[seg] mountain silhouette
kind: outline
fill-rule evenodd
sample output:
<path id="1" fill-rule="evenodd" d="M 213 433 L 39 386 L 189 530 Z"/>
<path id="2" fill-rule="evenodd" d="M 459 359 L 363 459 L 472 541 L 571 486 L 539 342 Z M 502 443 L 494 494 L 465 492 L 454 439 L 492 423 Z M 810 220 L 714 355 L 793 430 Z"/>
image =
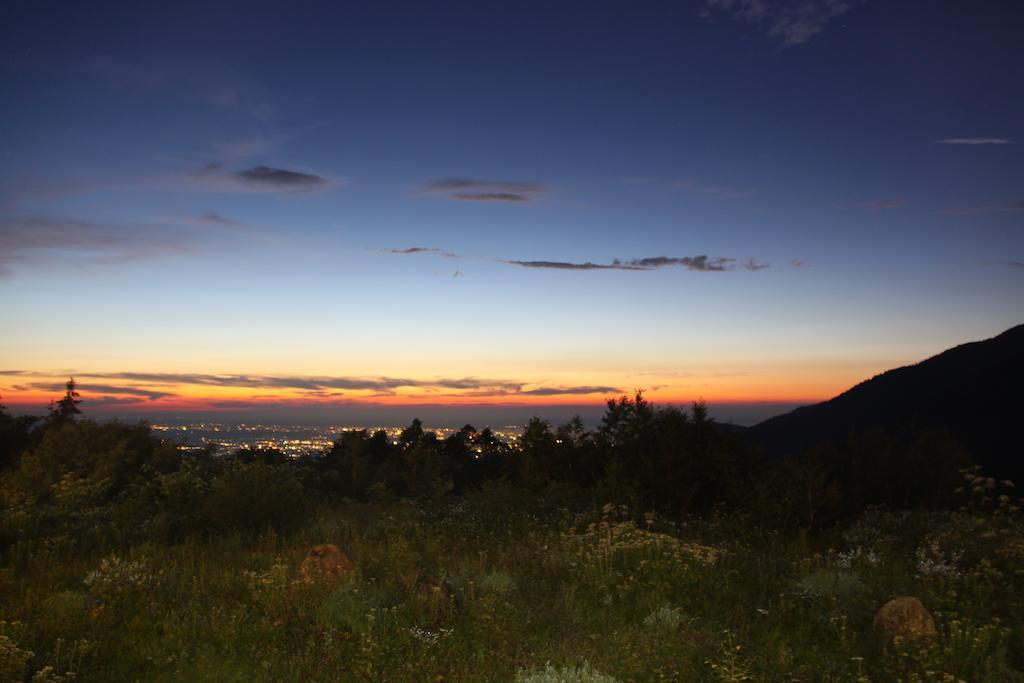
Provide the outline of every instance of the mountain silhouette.
<path id="1" fill-rule="evenodd" d="M 835 443 L 853 435 L 879 431 L 892 435 L 928 430 L 943 430 L 964 448 L 974 461 L 994 474 L 1019 478 L 1024 469 L 1024 402 L 1021 397 L 1024 386 L 1024 325 L 1018 325 L 993 338 L 957 346 L 916 364 L 886 371 L 825 402 L 799 408 L 756 424 L 747 430 L 748 437 L 768 455 L 798 455 L 817 445 Z"/>

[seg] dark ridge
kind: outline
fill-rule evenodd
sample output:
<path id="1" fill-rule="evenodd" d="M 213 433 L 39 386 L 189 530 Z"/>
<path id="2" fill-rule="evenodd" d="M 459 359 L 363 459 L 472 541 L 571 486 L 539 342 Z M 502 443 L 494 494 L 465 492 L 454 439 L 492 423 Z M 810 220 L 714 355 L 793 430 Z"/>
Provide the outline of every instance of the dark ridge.
<path id="1" fill-rule="evenodd" d="M 1024 385 L 1024 325 L 1018 325 L 991 339 L 963 344 L 913 365 L 893 369 L 876 376 L 825 402 L 796 409 L 789 413 L 771 418 L 751 427 L 747 432 L 752 442 L 760 446 L 767 455 L 801 454 L 817 445 L 836 444 L 851 436 L 879 431 L 889 434 L 905 434 L 913 430 L 944 430 L 967 451 L 974 461 L 995 473 L 1018 477 L 1024 469 L 1024 450 L 1021 430 L 1024 423 L 1024 403 L 1021 392 Z"/>

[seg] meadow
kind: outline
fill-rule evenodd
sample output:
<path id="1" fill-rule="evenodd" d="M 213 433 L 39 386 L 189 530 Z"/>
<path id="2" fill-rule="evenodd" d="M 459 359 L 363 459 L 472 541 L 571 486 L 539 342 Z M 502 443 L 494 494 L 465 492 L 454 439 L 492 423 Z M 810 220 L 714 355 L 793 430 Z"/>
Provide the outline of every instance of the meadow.
<path id="1" fill-rule="evenodd" d="M 655 514 L 618 505 L 588 506 L 574 491 L 551 489 L 542 497 L 499 482 L 457 499 L 434 503 L 399 500 L 343 503 L 317 510 L 293 533 L 225 536 L 170 545 L 145 543 L 112 553 L 66 553 L 42 543 L 6 554 L 0 579 L 0 677 L 6 681 L 349 681 L 1003 681 L 1022 680 L 1022 598 L 1024 594 L 1024 534 L 1017 514 L 998 503 L 983 479 L 974 498 L 996 503 L 943 512 L 899 512 L 873 508 L 851 523 L 813 534 L 784 535 L 761 528 L 743 513 L 715 511 L 681 524 L 662 522 Z M 936 636 L 888 644 L 872 628 L 872 616 L 883 602 L 897 595 L 918 596 L 935 617 Z M 352 558 L 356 573 L 336 580 L 306 580 L 298 570 L 311 545 L 334 542 Z"/>
<path id="2" fill-rule="evenodd" d="M 13 417 L 0 409 L 0 681 L 504 681 L 517 683 L 637 681 L 1024 681 L 1024 518 L 1014 484 L 967 464 L 955 443 L 937 433 L 887 437 L 876 434 L 794 458 L 766 457 L 732 430 L 717 427 L 700 403 L 689 411 L 651 406 L 639 395 L 610 402 L 601 426 L 591 432 L 576 420 L 552 430 L 544 420 L 532 419 L 513 445 L 468 426 L 442 440 L 415 421 L 393 441 L 383 432 L 349 431 L 316 457 L 290 459 L 273 450 L 186 452 L 141 424 L 81 419 L 71 384 L 46 418 Z"/>

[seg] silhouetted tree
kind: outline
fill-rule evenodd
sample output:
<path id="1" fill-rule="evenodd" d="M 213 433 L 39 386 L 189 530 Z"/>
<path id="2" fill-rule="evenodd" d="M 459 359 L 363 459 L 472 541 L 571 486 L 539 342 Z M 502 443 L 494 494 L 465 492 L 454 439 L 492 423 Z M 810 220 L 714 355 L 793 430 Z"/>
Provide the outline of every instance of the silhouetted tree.
<path id="1" fill-rule="evenodd" d="M 286 463 L 288 460 L 287 456 L 277 448 L 266 448 L 244 447 L 239 449 L 234 453 L 234 457 L 240 461 L 246 463 L 252 463 L 259 462 L 269 465 L 280 465 Z"/>
<path id="2" fill-rule="evenodd" d="M 552 462 L 555 456 L 555 438 L 551 432 L 549 422 L 534 415 L 525 426 L 519 440 L 522 464 L 520 478 L 529 488 L 539 488 L 552 479 Z"/>
<path id="3" fill-rule="evenodd" d="M 379 428 L 371 436 L 367 442 L 367 450 L 371 457 L 375 459 L 376 464 L 380 464 L 390 453 L 392 445 L 385 430 Z"/>
<path id="4" fill-rule="evenodd" d="M 575 415 L 570 421 L 559 426 L 556 432 L 556 438 L 559 443 L 565 444 L 571 446 L 576 446 L 586 437 L 587 433 L 581 418 L 579 415 Z"/>
<path id="5" fill-rule="evenodd" d="M 367 449 L 368 435 L 366 430 L 351 430 L 343 432 L 319 462 L 321 469 L 325 471 L 326 486 L 338 495 L 356 498 L 362 497 L 376 478 Z"/>
<path id="6" fill-rule="evenodd" d="M 416 447 L 424 437 L 424 431 L 422 427 L 422 423 L 420 419 L 416 418 L 412 422 L 409 427 L 405 428 L 400 434 L 399 439 L 400 444 L 403 448 Z"/>
<path id="7" fill-rule="evenodd" d="M 474 436 L 473 441 L 474 450 L 483 458 L 486 458 L 498 455 L 504 455 L 508 450 L 508 445 L 496 437 L 490 428 L 486 427 Z"/>
<path id="8" fill-rule="evenodd" d="M 65 396 L 57 402 L 51 401 L 49 405 L 49 416 L 52 420 L 59 421 L 69 421 L 82 412 L 78 405 L 82 402 L 79 397 L 80 395 L 76 390 L 76 383 L 73 377 L 65 383 L 66 391 Z"/>

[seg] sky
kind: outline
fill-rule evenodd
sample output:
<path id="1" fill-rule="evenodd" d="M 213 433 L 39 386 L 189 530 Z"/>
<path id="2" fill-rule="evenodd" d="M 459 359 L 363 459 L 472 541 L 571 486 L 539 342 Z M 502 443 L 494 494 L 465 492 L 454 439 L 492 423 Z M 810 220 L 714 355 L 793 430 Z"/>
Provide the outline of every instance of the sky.
<path id="1" fill-rule="evenodd" d="M 873 375 L 1024 322 L 1024 98 L 1016 74 L 1024 73 L 1024 6 L 1010 2 L 835 0 L 694 0 L 690 2 L 265 2 L 89 3 L 12 0 L 0 25 L 0 383 L 0 400 L 13 412 L 41 412 L 74 375 L 88 415 L 215 416 L 303 421 L 403 423 L 418 415 L 440 422 L 522 420 L 526 416 L 598 415 L 605 399 L 640 389 L 658 404 L 706 400 L 716 418 L 745 425 L 800 404 L 822 401 Z"/>

